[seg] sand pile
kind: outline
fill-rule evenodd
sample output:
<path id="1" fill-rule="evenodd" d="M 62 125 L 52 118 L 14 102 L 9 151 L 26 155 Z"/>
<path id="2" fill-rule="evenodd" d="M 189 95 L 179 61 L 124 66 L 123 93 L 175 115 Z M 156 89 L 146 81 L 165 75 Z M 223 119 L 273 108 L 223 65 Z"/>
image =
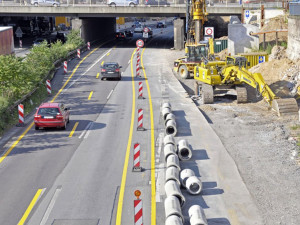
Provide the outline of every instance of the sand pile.
<path id="1" fill-rule="evenodd" d="M 284 29 L 288 29 L 288 26 L 286 16 L 277 16 L 266 21 L 264 26 L 263 27 L 260 31 L 262 32 L 265 31 L 271 31 Z M 278 32 L 278 41 L 283 41 L 287 42 L 288 38 L 288 32 Z M 274 33 L 267 33 L 266 36 L 266 42 L 275 41 L 276 37 L 275 31 Z M 263 35 L 259 35 L 260 41 L 260 43 L 263 42 Z"/>

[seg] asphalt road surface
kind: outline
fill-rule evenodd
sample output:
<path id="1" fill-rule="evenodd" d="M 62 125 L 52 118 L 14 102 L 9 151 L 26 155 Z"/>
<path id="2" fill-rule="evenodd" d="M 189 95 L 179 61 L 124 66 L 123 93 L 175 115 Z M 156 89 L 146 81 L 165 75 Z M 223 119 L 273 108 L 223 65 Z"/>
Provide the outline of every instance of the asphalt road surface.
<path id="1" fill-rule="evenodd" d="M 28 127 L 22 128 L 23 136 L 16 135 L 2 149 L 3 154 L 0 159 L 0 225 L 18 224 L 49 225 L 111 225 L 134 225 L 134 214 L 133 203 L 135 190 L 140 190 L 143 203 L 143 220 L 145 225 L 165 224 L 163 201 L 165 197 L 164 188 L 164 166 L 161 146 L 164 133 L 160 110 L 161 104 L 167 100 L 172 102 L 179 128 L 178 138 L 188 138 L 195 151 L 195 159 L 191 162 L 181 164 L 183 168 L 192 168 L 204 181 L 204 197 L 185 196 L 189 202 L 183 210 L 185 217 L 190 204 L 199 204 L 204 208 L 211 219 L 209 224 L 260 224 L 259 216 L 233 162 L 224 149 L 221 143 L 199 111 L 195 107 L 166 65 L 170 62 L 163 50 L 173 48 L 173 27 L 169 26 L 165 29 L 154 29 L 153 38 L 147 41 L 146 46 L 141 53 L 142 78 L 135 78 L 136 62 L 135 41 L 143 36 L 136 33 L 131 40 L 120 42 L 111 41 L 82 54 L 82 58 L 70 60 L 68 74 L 64 75 L 62 69 L 58 70 L 52 83 L 53 93 L 47 101 L 64 102 L 71 110 L 70 123 L 65 130 L 49 129 L 35 131 L 31 123 L 32 117 L 26 118 Z M 122 81 L 102 81 L 97 75 L 100 71 L 100 66 L 102 62 L 117 61 L 122 67 Z M 133 144 L 139 142 L 141 147 L 141 164 L 144 172 L 132 172 L 133 160 Z M 144 109 L 143 127 L 146 131 L 137 131 L 137 109 Z M 138 99 L 138 82 L 143 82 L 145 99 Z M 218 163 L 221 157 L 223 163 Z"/>

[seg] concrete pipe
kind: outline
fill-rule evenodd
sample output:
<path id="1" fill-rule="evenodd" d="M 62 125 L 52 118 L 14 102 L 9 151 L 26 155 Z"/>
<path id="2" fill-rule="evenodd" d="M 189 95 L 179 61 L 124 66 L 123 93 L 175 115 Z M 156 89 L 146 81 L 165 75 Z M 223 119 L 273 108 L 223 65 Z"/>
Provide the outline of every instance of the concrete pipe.
<path id="1" fill-rule="evenodd" d="M 191 159 L 192 155 L 192 152 L 190 148 L 189 147 L 187 140 L 183 140 L 185 139 L 178 141 L 178 155 L 179 159 L 185 161 Z"/>
<path id="2" fill-rule="evenodd" d="M 171 167 L 175 167 L 178 168 L 179 172 L 181 170 L 178 157 L 177 155 L 169 155 L 167 158 L 167 168 Z"/>
<path id="3" fill-rule="evenodd" d="M 180 179 L 182 186 L 186 188 L 186 180 L 190 177 L 195 176 L 195 173 L 190 169 L 185 169 L 181 171 L 180 174 Z"/>
<path id="4" fill-rule="evenodd" d="M 171 144 L 175 146 L 175 140 L 173 136 L 171 135 L 166 135 L 164 138 L 164 145 Z"/>
<path id="5" fill-rule="evenodd" d="M 169 120 L 172 120 L 177 121 L 175 119 L 175 115 L 173 113 L 169 113 L 166 118 L 165 122 L 165 126 Z"/>
<path id="6" fill-rule="evenodd" d="M 179 173 L 179 169 L 176 167 L 175 167 L 171 166 L 173 167 L 168 167 L 166 170 L 165 178 L 165 182 L 166 182 L 170 180 L 174 180 L 173 181 L 177 182 L 178 186 L 180 186 Z M 170 155 L 169 157 L 171 157 Z"/>
<path id="7" fill-rule="evenodd" d="M 171 144 L 168 144 L 164 146 L 164 152 L 165 162 L 167 162 L 168 157 L 171 155 L 176 155 L 175 146 Z"/>
<path id="8" fill-rule="evenodd" d="M 181 208 L 185 203 L 185 198 L 182 194 L 178 184 L 176 184 L 178 183 L 172 180 L 170 180 L 166 182 L 164 188 L 165 186 L 165 190 L 167 197 L 172 196 L 173 196 L 177 197 L 180 203 Z"/>
<path id="9" fill-rule="evenodd" d="M 176 123 L 174 120 L 169 120 L 166 124 L 165 131 L 167 135 L 169 135 L 176 136 L 177 132 Z"/>
<path id="10" fill-rule="evenodd" d="M 193 225 L 206 225 L 208 224 L 207 221 L 204 211 L 201 207 L 202 206 L 196 205 L 194 205 L 189 208 L 188 212 L 190 220 L 190 224 Z"/>
<path id="11" fill-rule="evenodd" d="M 167 108 L 169 108 L 171 111 L 172 107 L 171 109 L 171 104 L 168 102 L 166 102 L 162 104 L 162 109 Z"/>
<path id="12" fill-rule="evenodd" d="M 164 203 L 165 213 L 165 217 L 168 218 L 172 216 L 176 216 L 176 217 L 180 218 L 181 222 L 184 222 L 184 218 L 182 214 L 182 209 L 181 211 L 180 203 L 177 197 L 175 196 L 169 196 L 165 199 Z"/>
<path id="13" fill-rule="evenodd" d="M 188 177 L 186 181 L 186 187 L 189 193 L 195 195 L 200 193 L 202 189 L 202 184 L 201 180 L 198 177 L 194 176 L 190 176 L 192 177 Z"/>
<path id="14" fill-rule="evenodd" d="M 167 115 L 171 113 L 171 109 L 167 108 L 163 108 L 162 111 L 162 115 L 164 120 L 166 120 Z"/>
<path id="15" fill-rule="evenodd" d="M 166 225 L 183 225 L 182 219 L 180 217 L 173 215 L 171 216 L 170 216 L 166 219 L 165 224 Z"/>

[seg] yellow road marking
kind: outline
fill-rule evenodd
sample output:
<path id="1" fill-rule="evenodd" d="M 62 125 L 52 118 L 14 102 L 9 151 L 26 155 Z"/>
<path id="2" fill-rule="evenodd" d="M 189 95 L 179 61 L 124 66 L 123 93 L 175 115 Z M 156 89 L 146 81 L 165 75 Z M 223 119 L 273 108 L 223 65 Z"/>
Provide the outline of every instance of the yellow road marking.
<path id="1" fill-rule="evenodd" d="M 0 157 L 0 163 L 5 159 L 8 154 L 12 151 L 19 142 L 26 134 L 32 127 L 34 124 L 34 122 L 32 122 L 29 126 L 19 137 L 11 146 L 5 153 L 4 155 Z"/>
<path id="2" fill-rule="evenodd" d="M 19 137 L 5 153 L 5 154 L 0 157 L 0 164 L 7 156 L 15 147 L 19 142 L 27 133 L 32 127 L 34 124 L 34 122 L 32 122 L 29 126 Z M 78 68 L 81 63 L 90 55 L 97 50 L 104 44 L 106 43 L 106 42 L 104 43 L 90 52 L 88 55 L 83 58 L 75 68 L 72 73 L 64 84 L 62 88 L 59 91 L 54 97 L 51 101 L 51 102 L 55 102 L 54 101 L 68 83 L 73 75 L 74 75 Z"/>
<path id="3" fill-rule="evenodd" d="M 150 114 L 151 128 L 151 175 L 151 225 L 156 225 L 156 198 L 155 169 L 155 145 L 154 126 L 153 107 L 152 102 L 150 88 L 146 73 L 144 68 L 143 61 L 143 56 L 145 49 L 146 48 L 144 48 L 141 55 L 141 63 L 143 71 L 147 88 L 148 95 L 149 101 Z"/>
<path id="4" fill-rule="evenodd" d="M 104 63 L 104 61 L 102 61 L 101 64 L 102 66 Z"/>
<path id="5" fill-rule="evenodd" d="M 89 95 L 88 100 L 90 100 L 93 94 L 93 91 L 91 91 Z"/>
<path id="6" fill-rule="evenodd" d="M 240 225 L 240 223 L 236 214 L 235 210 L 231 209 L 228 209 L 228 213 L 230 218 L 230 223 L 233 225 Z"/>
<path id="7" fill-rule="evenodd" d="M 109 54 L 108 52 L 106 56 L 109 56 L 110 55 L 110 51 Z"/>
<path id="8" fill-rule="evenodd" d="M 38 190 L 35 195 L 28 207 L 21 219 L 18 224 L 19 225 L 23 225 L 28 217 L 30 213 L 37 201 L 41 194 L 43 190 L 44 189 L 38 189 Z"/>
<path id="9" fill-rule="evenodd" d="M 72 137 L 79 123 L 80 122 L 76 122 L 72 130 L 69 135 L 69 137 Z"/>
<path id="10" fill-rule="evenodd" d="M 127 174 L 129 158 L 130 154 L 130 150 L 132 142 L 133 128 L 134 124 L 135 112 L 135 90 L 134 79 L 133 64 L 131 63 L 132 86 L 132 108 L 131 121 L 129 134 L 128 141 L 125 158 L 123 170 L 121 183 L 120 187 L 120 191 L 118 203 L 117 212 L 116 225 L 121 225 L 122 215 L 123 203 Z M 131 62 L 132 62 L 133 57 L 135 52 L 135 50 L 132 54 L 131 58 Z"/>
<path id="11" fill-rule="evenodd" d="M 100 74 L 101 73 L 97 73 L 96 78 L 98 79 Z"/>

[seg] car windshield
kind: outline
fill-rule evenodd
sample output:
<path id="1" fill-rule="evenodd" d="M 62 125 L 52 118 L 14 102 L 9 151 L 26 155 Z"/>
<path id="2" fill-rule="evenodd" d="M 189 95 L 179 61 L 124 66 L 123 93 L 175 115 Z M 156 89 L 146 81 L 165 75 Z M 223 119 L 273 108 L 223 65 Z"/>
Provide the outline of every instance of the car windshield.
<path id="1" fill-rule="evenodd" d="M 57 108 L 40 108 L 38 112 L 38 115 L 44 116 L 49 115 L 53 115 L 51 116 L 56 115 L 59 113 L 59 109 Z"/>
<path id="2" fill-rule="evenodd" d="M 104 64 L 104 66 L 102 67 L 109 69 L 113 69 L 117 68 L 117 65 L 115 64 Z"/>

